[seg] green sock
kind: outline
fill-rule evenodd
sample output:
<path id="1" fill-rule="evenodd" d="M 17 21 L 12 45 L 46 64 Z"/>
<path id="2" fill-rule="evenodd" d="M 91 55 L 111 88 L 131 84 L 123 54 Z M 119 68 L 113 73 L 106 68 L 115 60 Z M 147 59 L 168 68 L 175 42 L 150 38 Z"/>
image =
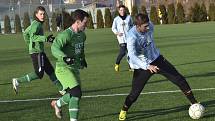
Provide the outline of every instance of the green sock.
<path id="1" fill-rule="evenodd" d="M 33 73 L 30 73 L 22 77 L 18 78 L 17 79 L 19 83 L 28 82 L 32 81 L 33 80 L 39 79 L 39 78 L 35 72 L 31 72 Z"/>
<path id="2" fill-rule="evenodd" d="M 57 106 L 60 107 L 65 106 L 63 105 L 69 104 L 70 100 L 70 95 L 71 94 L 67 93 L 66 94 L 62 96 L 58 101 L 57 99 Z"/>
<path id="3" fill-rule="evenodd" d="M 51 73 L 53 74 L 49 75 L 50 80 L 56 85 L 59 91 L 62 91 L 63 90 L 63 86 L 62 85 L 57 78 L 55 74 L 56 73 Z"/>
<path id="4" fill-rule="evenodd" d="M 63 90 L 63 86 L 62 85 L 59 81 L 58 79 L 57 82 L 55 84 L 60 92 L 61 91 Z"/>
<path id="5" fill-rule="evenodd" d="M 70 119 L 74 119 L 72 120 L 77 119 L 78 119 L 79 107 L 79 103 L 80 99 L 77 97 L 71 97 L 69 104 L 69 111 Z"/>
<path id="6" fill-rule="evenodd" d="M 50 80 L 51 80 L 54 84 L 57 79 L 56 75 L 54 74 L 56 73 L 51 73 L 53 74 L 49 75 Z"/>

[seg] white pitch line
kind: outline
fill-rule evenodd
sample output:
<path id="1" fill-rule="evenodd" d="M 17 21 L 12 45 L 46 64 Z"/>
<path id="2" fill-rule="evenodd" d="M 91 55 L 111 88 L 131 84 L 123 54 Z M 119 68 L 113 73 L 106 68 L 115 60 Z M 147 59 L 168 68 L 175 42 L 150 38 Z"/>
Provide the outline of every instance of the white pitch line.
<path id="1" fill-rule="evenodd" d="M 0 100 L 0 103 L 7 103 L 20 102 L 24 102 L 39 101 L 49 100 L 60 99 L 58 98 L 41 98 L 37 99 L 31 99 L 15 100 Z M 126 96 L 129 94 L 127 93 L 122 93 L 120 94 L 114 94 L 100 95 L 96 95 L 82 96 L 82 98 L 92 98 L 103 97 L 107 97 L 122 96 Z M 162 91 L 148 92 L 142 93 L 139 95 L 143 95 L 156 94 L 170 93 L 174 93 L 181 92 L 181 90 L 171 90 L 169 91 Z M 215 88 L 202 88 L 198 89 L 192 89 L 192 91 L 202 91 L 215 90 Z"/>

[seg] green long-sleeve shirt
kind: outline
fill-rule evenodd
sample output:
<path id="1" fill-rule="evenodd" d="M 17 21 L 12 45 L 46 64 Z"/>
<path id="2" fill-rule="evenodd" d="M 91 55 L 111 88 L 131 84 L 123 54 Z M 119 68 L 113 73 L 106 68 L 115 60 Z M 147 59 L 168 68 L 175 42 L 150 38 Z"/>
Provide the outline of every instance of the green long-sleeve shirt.
<path id="1" fill-rule="evenodd" d="M 62 66 L 66 66 L 67 64 L 63 61 L 63 57 L 70 57 L 74 58 L 74 64 L 70 65 L 72 67 L 76 69 L 78 69 L 82 68 L 81 61 L 82 60 L 85 58 L 84 49 L 84 45 L 86 38 L 86 36 L 84 32 L 77 32 L 79 33 L 74 32 L 71 28 L 68 28 L 61 33 L 57 35 L 51 47 L 51 49 L 53 56 L 57 58 L 57 62 L 56 65 Z"/>
<path id="2" fill-rule="evenodd" d="M 44 52 L 44 43 L 46 40 L 46 36 L 44 36 L 42 25 L 42 23 L 35 20 L 34 20 L 29 27 L 27 27 L 23 34 L 24 38 L 25 41 L 28 47 L 29 53 L 30 54 Z"/>

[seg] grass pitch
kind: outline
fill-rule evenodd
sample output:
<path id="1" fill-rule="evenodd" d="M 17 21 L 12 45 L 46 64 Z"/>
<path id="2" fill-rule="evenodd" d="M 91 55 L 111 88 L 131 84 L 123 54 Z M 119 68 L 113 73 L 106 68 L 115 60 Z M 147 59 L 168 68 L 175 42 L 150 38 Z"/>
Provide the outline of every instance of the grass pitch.
<path id="1" fill-rule="evenodd" d="M 25 101 L 29 99 L 55 98 L 60 96 L 58 93 L 56 88 L 46 76 L 41 80 L 32 81 L 31 83 L 21 84 L 19 94 L 15 95 L 12 89 L 11 82 L 11 78 L 21 76 L 33 70 L 31 61 L 26 48 L 22 35 L 0 35 L 0 101 L 15 100 L 26 100 L 19 102 L 0 102 L 0 121 L 60 121 L 55 117 L 54 112 L 49 105 L 51 100 L 33 101 Z M 188 82 L 193 89 L 215 88 L 215 48 L 215 35 L 214 22 L 209 22 L 205 23 L 180 24 L 176 25 L 159 25 L 155 26 L 155 41 L 162 54 L 185 76 Z M 119 74 L 113 70 L 116 57 L 118 53 L 118 42 L 110 29 L 99 29 L 97 30 L 87 30 L 86 56 L 88 63 L 88 68 L 81 71 L 82 88 L 84 96 L 118 94 L 125 94 L 130 92 L 132 73 L 128 71 L 128 65 L 125 58 L 122 62 Z M 167 93 L 144 94 L 140 96 L 135 104 L 130 109 L 128 115 L 128 121 L 191 121 L 191 120 L 188 114 L 189 102 L 181 92 Z M 82 99 L 80 105 L 81 107 L 79 121 L 117 121 L 119 112 L 126 96 L 121 96 L 99 97 L 86 97 Z M 196 97 L 206 108 L 206 112 L 204 117 L 200 121 L 215 121 L 215 89 L 211 90 L 199 91 L 193 91 Z M 171 91 L 178 90 L 177 87 L 160 75 L 156 75 L 151 78 L 146 85 L 142 93 L 165 91 Z M 68 111 L 68 105 L 63 108 L 64 116 L 62 120 L 67 121 L 69 120 Z M 50 46 L 48 43 L 45 51 L 54 64 L 54 58 L 50 52 Z"/>

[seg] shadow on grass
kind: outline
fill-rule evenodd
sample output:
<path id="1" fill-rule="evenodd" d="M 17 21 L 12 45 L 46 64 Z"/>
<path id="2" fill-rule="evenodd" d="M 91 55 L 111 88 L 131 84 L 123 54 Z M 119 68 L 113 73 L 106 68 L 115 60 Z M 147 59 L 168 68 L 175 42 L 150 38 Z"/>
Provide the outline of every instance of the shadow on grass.
<path id="1" fill-rule="evenodd" d="M 191 62 L 180 64 L 174 65 L 177 66 L 187 65 L 196 64 L 203 63 L 214 62 L 215 60 L 213 59 L 211 60 L 205 60 L 199 61 Z"/>
<path id="2" fill-rule="evenodd" d="M 128 121 L 140 121 L 140 119 L 144 119 L 149 118 L 154 116 L 158 116 L 167 115 L 173 113 L 184 111 L 187 111 L 188 110 L 190 105 L 182 105 L 184 106 L 171 107 L 173 108 L 159 109 L 148 110 L 142 111 L 134 111 L 129 113 L 129 115 L 133 115 L 132 116 L 128 116 Z M 209 101 L 201 102 L 201 103 L 206 109 L 207 110 L 208 107 L 215 107 L 215 100 L 213 100 Z M 208 111 L 206 111 L 205 116 L 202 118 L 210 118 L 215 116 L 215 114 L 213 112 L 209 113 L 206 112 Z"/>
<path id="3" fill-rule="evenodd" d="M 123 88 L 131 87 L 131 85 L 124 85 L 120 86 L 110 87 L 104 89 L 100 89 L 90 90 L 85 90 L 82 92 L 86 93 L 97 92 L 103 91 L 106 91 L 114 89 L 118 89 Z"/>
<path id="4" fill-rule="evenodd" d="M 120 86 L 110 87 L 102 89 L 89 90 L 85 90 L 82 92 L 87 93 L 98 92 L 107 91 L 115 89 L 126 88 L 131 88 L 131 84 L 129 85 L 124 85 Z M 215 72 L 210 72 L 206 73 L 198 74 L 194 75 L 190 75 L 185 77 L 187 79 L 195 77 L 206 77 L 215 76 Z M 158 80 L 147 82 L 147 84 L 162 83 L 160 82 L 170 81 L 166 79 L 160 79 L 162 80 Z"/>
<path id="5" fill-rule="evenodd" d="M 24 103 L 21 103 L 17 102 L 19 103 L 14 104 L 16 103 L 7 103 L 8 104 L 5 103 L 1 103 L 0 107 L 1 105 L 0 114 L 3 113 L 15 113 L 21 111 L 26 111 L 26 112 L 30 109 L 41 108 L 42 105 L 41 104 L 37 105 L 26 104 L 24 105 L 22 104 Z M 19 105 L 23 105 L 23 106 L 17 106 Z M 8 107 L 7 106 L 9 105 L 7 104 L 11 105 Z"/>
<path id="6" fill-rule="evenodd" d="M 133 120 L 139 121 L 140 119 L 144 119 L 156 116 L 167 115 L 171 113 L 179 112 L 184 111 L 188 109 L 189 105 L 185 105 L 183 106 L 179 106 L 170 108 L 162 109 L 154 109 L 150 110 L 138 111 L 129 112 L 129 114 L 127 120 L 130 121 L 135 121 Z M 130 115 L 132 116 L 129 116 Z"/>
<path id="7" fill-rule="evenodd" d="M 86 120 L 93 121 L 93 119 L 97 119 L 105 117 L 114 116 L 114 117 L 118 116 L 118 112 L 116 113 L 111 113 L 98 116 L 96 116 L 85 118 L 79 120 L 83 121 Z"/>
<path id="8" fill-rule="evenodd" d="M 8 82 L 4 83 L 0 83 L 0 87 L 2 85 L 11 85 L 11 82 Z"/>
<path id="9" fill-rule="evenodd" d="M 168 108 L 164 108 L 148 110 L 138 111 L 130 111 L 128 114 L 128 116 L 127 121 L 140 121 L 141 119 L 145 119 L 150 118 L 155 116 L 159 116 L 166 115 L 179 112 L 183 111 L 187 111 L 190 105 L 183 105 L 181 106 L 174 107 Z M 84 121 L 85 120 L 89 120 L 91 121 L 96 119 L 98 120 L 100 118 L 109 117 L 116 117 L 116 120 L 118 120 L 118 118 L 119 112 L 115 113 L 111 113 L 103 114 L 98 116 L 94 116 L 86 118 L 80 119 Z M 207 111 L 207 108 L 211 107 L 215 107 L 215 100 L 210 100 L 212 101 L 207 101 L 200 103 L 203 104 L 205 107 Z M 202 118 L 210 118 L 215 116 L 215 113 L 211 111 L 209 112 L 206 111 L 205 116 Z M 111 119 L 113 118 L 109 118 Z"/>
<path id="10" fill-rule="evenodd" d="M 207 72 L 209 73 L 205 73 L 193 75 L 185 76 L 186 80 L 190 79 L 188 78 L 199 77 L 206 77 L 215 76 L 215 72 Z M 148 82 L 148 84 L 151 83 L 151 84 L 154 83 L 159 83 L 167 81 L 170 81 L 166 79 L 161 79 L 163 80 L 159 80 Z"/>

